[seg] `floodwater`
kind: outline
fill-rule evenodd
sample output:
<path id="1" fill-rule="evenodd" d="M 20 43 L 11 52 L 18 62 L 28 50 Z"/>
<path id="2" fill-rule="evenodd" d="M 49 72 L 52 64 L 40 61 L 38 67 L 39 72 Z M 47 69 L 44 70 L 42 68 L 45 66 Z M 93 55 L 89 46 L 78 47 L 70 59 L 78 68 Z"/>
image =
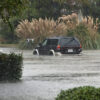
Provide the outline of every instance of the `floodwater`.
<path id="1" fill-rule="evenodd" d="M 23 66 L 23 72 L 22 81 L 15 83 L 0 83 L 0 100 L 54 100 L 57 95 L 61 90 L 65 90 L 70 88 L 82 86 L 91 86 L 100 87 L 100 50 L 91 50 L 83 51 L 81 54 L 77 55 L 71 55 L 53 56 L 34 56 L 32 55 L 32 51 L 23 51 L 14 49 L 4 48 L 0 48 L 5 52 L 9 53 L 10 52 L 17 52 L 15 53 L 22 52 L 23 54 L 24 59 Z"/>

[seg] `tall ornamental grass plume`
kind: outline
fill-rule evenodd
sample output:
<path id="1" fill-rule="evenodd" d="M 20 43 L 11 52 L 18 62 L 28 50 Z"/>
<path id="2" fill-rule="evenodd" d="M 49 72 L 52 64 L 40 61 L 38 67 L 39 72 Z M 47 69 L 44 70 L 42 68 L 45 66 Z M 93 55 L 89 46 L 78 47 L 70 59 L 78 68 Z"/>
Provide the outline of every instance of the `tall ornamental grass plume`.
<path id="1" fill-rule="evenodd" d="M 31 22 L 27 21 L 29 20 L 26 20 L 19 22 L 19 24 L 16 29 L 17 36 L 24 39 L 29 38 L 31 38 L 33 36 L 32 31 L 32 27 Z"/>
<path id="2" fill-rule="evenodd" d="M 68 28 L 68 29 L 72 29 L 76 27 L 77 26 L 79 22 L 78 23 L 79 19 L 78 21 L 78 15 L 75 13 L 70 14 L 72 15 L 63 15 L 63 16 L 58 18 L 59 23 L 60 22 L 64 22 Z"/>
<path id="3" fill-rule="evenodd" d="M 99 44 L 100 44 L 99 38 L 98 38 L 99 36 L 98 31 L 100 23 L 99 24 L 99 20 L 97 17 L 95 21 L 92 17 L 89 16 L 85 17 L 83 17 L 81 18 L 81 22 L 78 16 L 78 14 L 74 13 L 70 14 L 72 15 L 65 15 L 61 17 L 58 18 L 59 23 L 60 22 L 64 22 L 66 24 L 67 28 L 67 36 L 74 36 L 78 37 L 80 41 L 82 44 L 83 48 L 88 49 L 95 49 L 100 48 Z"/>
<path id="4" fill-rule="evenodd" d="M 88 27 L 83 24 L 79 24 L 77 27 L 71 30 L 69 30 L 71 29 L 67 30 L 67 36 L 73 36 L 77 37 L 80 41 L 82 45 L 83 48 L 86 49 L 99 49 L 100 48 L 99 44 L 100 42 L 98 38 L 99 36 L 99 34 L 95 34 L 94 32 L 90 33 L 92 32 L 88 29 Z"/>
<path id="5" fill-rule="evenodd" d="M 65 34 L 67 29 L 67 27 L 64 22 L 59 22 L 52 19 L 50 19 L 44 18 L 46 19 L 39 18 L 38 20 L 36 19 L 32 19 L 32 21 L 30 22 L 27 20 L 23 20 L 25 21 L 20 22 L 16 29 L 16 33 L 18 37 L 26 39 L 24 38 L 30 38 L 30 37 L 35 39 L 36 41 L 40 41 L 44 39 L 45 37 L 54 36 L 60 36 L 61 34 L 61 36 Z"/>
<path id="6" fill-rule="evenodd" d="M 81 17 L 81 22 L 79 17 L 78 14 L 74 13 L 70 14 L 72 15 L 63 15 L 63 16 L 58 18 L 58 21 L 63 22 L 67 25 L 68 29 L 70 28 L 70 29 L 74 28 L 81 23 L 86 25 L 88 28 L 93 29 L 94 29 L 96 32 L 99 27 L 99 25 L 100 23 L 98 18 L 97 17 L 95 21 L 91 16 L 83 17 Z"/>

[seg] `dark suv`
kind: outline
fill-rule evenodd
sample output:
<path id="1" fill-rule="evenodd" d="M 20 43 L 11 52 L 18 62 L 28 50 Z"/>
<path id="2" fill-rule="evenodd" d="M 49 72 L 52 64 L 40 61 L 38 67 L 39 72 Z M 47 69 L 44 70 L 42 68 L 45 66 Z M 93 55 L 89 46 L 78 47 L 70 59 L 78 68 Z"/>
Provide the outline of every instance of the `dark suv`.
<path id="1" fill-rule="evenodd" d="M 33 50 L 33 54 L 36 55 L 46 55 L 44 54 L 48 55 L 51 55 L 60 54 L 58 53 L 63 54 L 78 54 L 82 51 L 82 47 L 79 41 L 76 37 L 53 37 L 49 38 L 46 38 L 43 42 L 38 44 L 36 48 Z"/>

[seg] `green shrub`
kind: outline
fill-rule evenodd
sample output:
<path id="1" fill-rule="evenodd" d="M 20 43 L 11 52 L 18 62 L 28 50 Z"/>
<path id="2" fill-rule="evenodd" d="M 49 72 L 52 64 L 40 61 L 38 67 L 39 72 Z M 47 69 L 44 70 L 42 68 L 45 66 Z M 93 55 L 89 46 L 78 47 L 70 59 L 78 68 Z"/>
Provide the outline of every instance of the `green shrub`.
<path id="1" fill-rule="evenodd" d="M 98 32 L 100 35 L 100 23 L 98 26 Z"/>
<path id="2" fill-rule="evenodd" d="M 83 86 L 85 87 L 81 87 L 70 89 L 65 91 L 61 91 L 59 95 L 57 96 L 56 100 L 100 100 L 100 88 L 96 88 L 91 86 Z"/>
<path id="3" fill-rule="evenodd" d="M 6 80 L 10 81 L 19 80 L 21 78 L 22 74 L 22 63 L 23 59 L 21 54 L 17 54 L 19 55 L 12 53 L 10 54 L 0 54 L 0 81 L 5 81 Z"/>
<path id="4" fill-rule="evenodd" d="M 69 30 L 67 32 L 67 36 L 73 36 L 77 37 L 80 41 L 82 45 L 83 48 L 86 49 L 99 49 L 100 48 L 98 38 L 98 34 L 94 33 L 93 34 L 93 30 L 91 34 L 91 30 L 87 29 L 89 28 L 83 24 L 78 25 L 75 29 Z"/>

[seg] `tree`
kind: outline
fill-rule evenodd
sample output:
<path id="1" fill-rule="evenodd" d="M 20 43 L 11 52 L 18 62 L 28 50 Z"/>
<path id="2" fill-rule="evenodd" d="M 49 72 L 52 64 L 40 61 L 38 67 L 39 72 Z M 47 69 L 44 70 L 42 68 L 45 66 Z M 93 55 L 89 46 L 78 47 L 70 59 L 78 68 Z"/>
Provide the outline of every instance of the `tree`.
<path id="1" fill-rule="evenodd" d="M 92 2 L 91 7 L 91 17 L 92 15 L 95 19 L 96 18 L 98 17 L 100 20 L 100 0 L 94 0 L 96 1 Z"/>
<path id="2" fill-rule="evenodd" d="M 0 16 L 3 20 L 3 21 L 9 25 L 12 31 L 12 27 L 9 20 L 11 17 L 18 15 L 22 13 L 23 9 L 25 9 L 28 3 L 29 3 L 28 0 L 0 0 Z"/>
<path id="3" fill-rule="evenodd" d="M 61 7 L 59 3 L 55 1 L 51 0 L 31 0 L 31 7 L 30 11 L 32 12 L 31 15 L 33 13 L 34 14 L 33 17 L 36 18 L 40 18 L 40 17 L 44 19 L 46 18 L 44 17 L 50 18 L 54 18 L 55 19 L 59 17 L 60 15 L 60 11 Z"/>
<path id="4" fill-rule="evenodd" d="M 13 37 L 15 37 L 14 32 L 14 28 L 10 21 L 10 20 L 12 17 L 21 15 L 24 9 L 28 6 L 29 2 L 28 0 L 0 0 L 0 18 L 2 19 L 4 23 L 8 24 L 8 26 L 9 26 L 11 31 L 11 35 L 10 35 L 12 39 L 12 42 L 15 38 Z"/>
<path id="5" fill-rule="evenodd" d="M 73 11 L 74 8 L 76 11 L 81 10 L 83 14 L 83 16 L 87 16 L 85 17 L 90 16 L 92 16 L 94 19 L 99 18 L 100 18 L 100 0 L 53 0 L 59 2 L 61 4 L 66 4 L 66 7 L 67 11 L 71 11 L 69 12 Z"/>

